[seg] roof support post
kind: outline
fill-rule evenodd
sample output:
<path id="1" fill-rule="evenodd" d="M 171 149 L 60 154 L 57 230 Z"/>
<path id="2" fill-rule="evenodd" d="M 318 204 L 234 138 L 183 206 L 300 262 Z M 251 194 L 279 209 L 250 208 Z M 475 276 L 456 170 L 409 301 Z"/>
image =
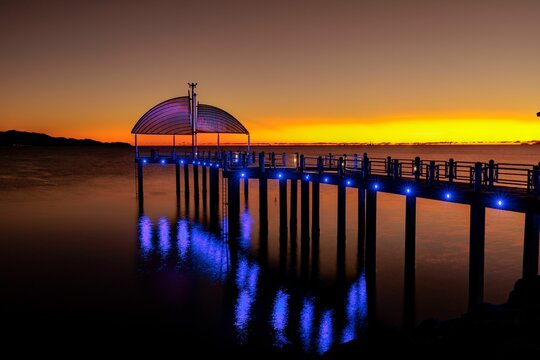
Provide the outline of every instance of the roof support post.
<path id="1" fill-rule="evenodd" d="M 247 138 L 247 153 L 250 154 L 250 136 L 248 133 Z"/>

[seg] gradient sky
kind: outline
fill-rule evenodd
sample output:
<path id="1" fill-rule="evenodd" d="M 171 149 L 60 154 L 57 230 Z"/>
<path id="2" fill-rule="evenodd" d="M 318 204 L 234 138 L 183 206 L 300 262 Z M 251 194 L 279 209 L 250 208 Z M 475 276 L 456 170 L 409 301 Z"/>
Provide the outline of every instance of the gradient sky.
<path id="1" fill-rule="evenodd" d="M 143 113 L 155 104 L 172 97 L 187 95 L 187 81 L 198 82 L 199 101 L 221 107 L 235 116 L 251 131 L 252 142 L 309 142 L 524 141 L 540 139 L 540 120 L 535 115 L 540 109 L 540 0 L 523 0 L 291 1 L 75 1 L 4 1 L 0 2 L 0 130 L 15 129 L 48 133 L 55 136 L 86 137 L 106 141 L 132 141 L 131 128 Z M 229 141 L 243 140 L 230 135 Z"/>

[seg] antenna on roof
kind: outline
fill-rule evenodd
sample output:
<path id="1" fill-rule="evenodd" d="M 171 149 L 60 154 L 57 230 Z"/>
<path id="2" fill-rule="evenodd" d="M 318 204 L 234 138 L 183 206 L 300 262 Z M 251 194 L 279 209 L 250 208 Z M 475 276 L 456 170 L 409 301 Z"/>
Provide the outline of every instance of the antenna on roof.
<path id="1" fill-rule="evenodd" d="M 198 83 L 188 83 L 188 85 L 191 89 L 191 106 L 190 113 L 192 132 L 192 158 L 196 158 L 197 156 L 197 116 L 197 106 L 195 89 Z"/>

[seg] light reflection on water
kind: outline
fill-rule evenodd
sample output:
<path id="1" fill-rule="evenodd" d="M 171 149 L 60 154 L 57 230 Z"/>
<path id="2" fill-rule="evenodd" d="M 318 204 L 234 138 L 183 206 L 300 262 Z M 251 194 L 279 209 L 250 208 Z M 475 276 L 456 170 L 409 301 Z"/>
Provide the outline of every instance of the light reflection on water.
<path id="1" fill-rule="evenodd" d="M 231 256 L 229 245 L 221 234 L 212 233 L 200 224 L 191 222 L 184 218 L 178 219 L 174 228 L 167 217 L 160 217 L 155 225 L 147 215 L 139 216 L 139 239 L 142 259 L 146 260 L 154 253 L 161 259 L 170 259 L 169 255 L 172 247 L 171 238 L 176 235 L 177 256 L 177 271 L 183 271 L 182 264 L 188 264 L 222 286 L 229 286 L 229 277 L 233 276 L 237 296 L 234 305 L 234 314 L 233 325 L 236 330 L 238 344 L 244 344 L 250 340 L 251 324 L 254 320 L 253 311 L 259 299 L 258 294 L 269 291 L 263 289 L 267 284 L 260 281 L 262 269 L 257 260 L 251 257 L 245 248 L 240 247 L 235 256 Z M 272 342 L 276 348 L 295 346 L 294 342 L 306 352 L 325 353 L 330 349 L 335 340 L 334 309 L 329 309 L 323 300 L 313 295 L 307 296 L 298 291 L 290 292 L 287 288 L 279 287 L 273 289 L 274 299 L 269 308 L 263 310 L 269 314 Z M 344 327 L 341 331 L 341 342 L 349 341 L 358 337 L 367 317 L 365 279 L 363 271 L 359 278 L 350 284 L 347 292 L 341 303 L 345 311 Z M 299 316 L 291 314 L 291 304 L 298 304 Z M 246 238 L 241 233 L 240 242 Z M 297 325 L 290 324 L 291 321 L 298 321 Z M 262 301 L 258 306 L 263 306 L 267 302 Z M 315 327 L 319 318 L 318 328 Z M 164 269 L 162 263 L 159 269 Z M 250 218 L 249 214 L 244 218 Z"/>
<path id="2" fill-rule="evenodd" d="M 318 338 L 318 345 L 317 350 L 319 354 L 323 354 L 329 350 L 333 342 L 333 314 L 332 310 L 325 310 L 322 314 L 320 324 Z"/>
<path id="3" fill-rule="evenodd" d="M 289 302 L 289 296 L 284 290 L 280 289 L 277 292 L 274 303 L 272 314 L 272 325 L 275 332 L 274 337 L 275 341 L 274 342 L 275 346 L 281 348 L 289 342 L 286 336 L 285 331 L 288 323 L 289 309 L 288 300 Z"/>
<path id="4" fill-rule="evenodd" d="M 146 216 L 141 216 L 139 219 L 139 235 L 140 245 L 142 256 L 146 258 L 152 250 L 153 247 L 152 242 L 152 223 L 150 219 Z"/>
<path id="5" fill-rule="evenodd" d="M 239 261 L 236 273 L 236 283 L 239 293 L 235 308 L 235 325 L 240 343 L 243 343 L 247 338 L 247 327 L 251 318 L 250 312 L 256 296 L 257 290 L 257 285 L 259 273 L 259 266 L 254 263 L 249 263 L 248 259 L 242 257 Z"/>
<path id="6" fill-rule="evenodd" d="M 315 311 L 314 300 L 311 298 L 304 299 L 302 308 L 300 316 L 300 327 L 299 331 L 302 344 L 302 348 L 306 351 L 310 348 L 311 344 L 313 328 L 314 316 L 314 309 Z"/>

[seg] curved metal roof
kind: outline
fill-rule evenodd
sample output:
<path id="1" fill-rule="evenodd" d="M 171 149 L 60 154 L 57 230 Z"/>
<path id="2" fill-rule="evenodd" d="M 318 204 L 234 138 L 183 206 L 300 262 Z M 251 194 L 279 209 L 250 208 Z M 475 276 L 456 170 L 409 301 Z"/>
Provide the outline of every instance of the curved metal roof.
<path id="1" fill-rule="evenodd" d="M 227 112 L 219 108 L 209 105 L 199 103 L 197 113 L 197 131 L 203 133 L 233 133 L 249 135 L 249 131 L 235 118 Z"/>
<path id="2" fill-rule="evenodd" d="M 190 122 L 190 100 L 188 96 L 184 96 L 167 100 L 153 107 L 149 110 L 140 118 L 131 131 L 134 134 L 178 135 L 192 135 L 192 128 Z M 198 111 L 197 132 L 202 133 L 226 133 L 249 134 L 248 130 L 235 118 L 227 112 L 219 108 L 210 105 L 198 104 Z"/>
<path id="3" fill-rule="evenodd" d="M 167 100 L 153 107 L 144 114 L 135 125 L 131 132 L 135 134 L 184 135 L 192 134 L 190 122 L 190 101 L 188 95 Z"/>

